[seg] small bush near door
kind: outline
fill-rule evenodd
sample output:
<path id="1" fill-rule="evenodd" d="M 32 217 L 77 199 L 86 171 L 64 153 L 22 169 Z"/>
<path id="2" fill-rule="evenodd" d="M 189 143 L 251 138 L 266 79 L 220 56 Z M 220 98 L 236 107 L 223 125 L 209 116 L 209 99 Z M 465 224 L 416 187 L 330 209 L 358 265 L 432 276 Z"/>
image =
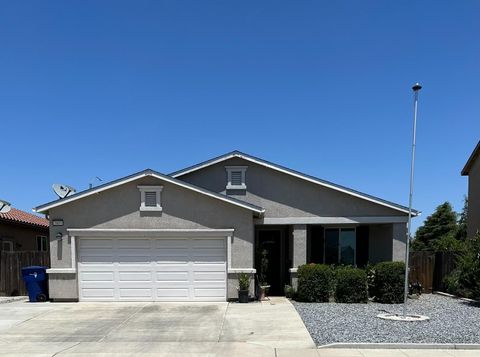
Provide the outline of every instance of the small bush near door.
<path id="1" fill-rule="evenodd" d="M 351 267 L 340 267 L 335 270 L 335 300 L 339 303 L 365 303 L 368 301 L 367 284 L 367 275 L 365 270 Z"/>
<path id="2" fill-rule="evenodd" d="M 298 280 L 297 297 L 299 301 L 310 302 L 328 302 L 330 298 L 334 280 L 334 276 L 332 268 L 326 265 L 318 264 L 307 264 L 299 267 L 297 272 Z"/>
<path id="3" fill-rule="evenodd" d="M 375 265 L 374 286 L 373 292 L 375 296 L 375 301 L 383 303 L 399 303 L 403 302 L 404 296 L 405 263 L 401 262 L 383 262 Z"/>

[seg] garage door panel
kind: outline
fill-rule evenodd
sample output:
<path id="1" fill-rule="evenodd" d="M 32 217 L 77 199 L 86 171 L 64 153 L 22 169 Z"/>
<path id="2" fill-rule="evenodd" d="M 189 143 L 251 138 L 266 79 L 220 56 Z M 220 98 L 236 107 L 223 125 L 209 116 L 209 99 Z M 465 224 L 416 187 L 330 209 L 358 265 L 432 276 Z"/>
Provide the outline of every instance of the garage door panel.
<path id="1" fill-rule="evenodd" d="M 87 282 L 91 281 L 100 282 L 113 282 L 114 280 L 114 272 L 112 271 L 90 271 L 86 272 L 80 272 L 79 279 L 80 277 L 81 281 Z"/>
<path id="2" fill-rule="evenodd" d="M 119 254 L 117 260 L 119 265 L 131 265 L 129 264 L 138 265 L 150 265 L 151 263 L 151 256 L 149 255 L 137 255 L 139 254 L 132 255 L 128 255 L 125 253 L 121 254 Z"/>
<path id="3" fill-rule="evenodd" d="M 224 238 L 218 239 L 220 238 L 193 238 L 192 241 L 192 247 L 195 248 L 201 249 L 214 248 L 224 248 L 225 246 L 225 240 Z"/>
<path id="4" fill-rule="evenodd" d="M 118 240 L 118 248 L 121 249 L 151 249 L 151 239 L 133 238 L 121 238 L 119 239 Z"/>
<path id="5" fill-rule="evenodd" d="M 180 300 L 184 300 L 186 301 L 190 300 L 189 293 L 189 289 L 187 288 L 157 288 L 156 290 L 157 296 L 157 300 L 172 301 Z"/>
<path id="6" fill-rule="evenodd" d="M 105 265 L 105 264 L 109 265 L 113 265 L 115 259 L 113 255 L 99 255 L 101 254 L 95 255 L 85 255 L 81 254 L 79 258 L 79 260 L 82 264 L 99 265 Z"/>
<path id="7" fill-rule="evenodd" d="M 149 271 L 143 271 L 139 270 L 137 271 L 119 271 L 118 274 L 118 281 L 121 282 L 151 282 L 152 280 L 152 272 L 148 270 Z"/>
<path id="8" fill-rule="evenodd" d="M 85 249 L 92 248 L 99 249 L 103 248 L 106 249 L 112 249 L 113 247 L 113 239 L 96 239 L 98 238 L 86 239 L 85 238 L 80 240 L 80 244 L 79 245 L 80 249 Z"/>
<path id="9" fill-rule="evenodd" d="M 155 256 L 153 261 L 159 265 L 165 265 L 169 264 L 170 265 L 174 264 L 183 265 L 187 265 L 189 262 L 189 256 L 187 255 L 182 256 L 179 255 L 175 256 Z"/>
<path id="10" fill-rule="evenodd" d="M 100 239 L 96 242 L 92 243 L 96 238 L 79 239 L 79 277 L 80 299 L 85 300 L 103 300 L 142 301 L 146 300 L 171 301 L 224 301 L 226 297 L 226 243 L 225 238 L 218 239 L 214 238 L 127 238 Z"/>
<path id="11" fill-rule="evenodd" d="M 194 271 L 193 276 L 193 278 L 195 282 L 200 281 L 205 281 L 209 282 L 218 281 L 222 283 L 224 283 L 225 279 L 225 272 L 220 271 L 216 272 L 210 271 L 200 272 Z"/>
<path id="12" fill-rule="evenodd" d="M 153 290 L 150 288 L 120 288 L 119 291 L 119 298 L 122 299 L 130 299 L 135 298 L 135 300 L 143 299 L 148 300 L 152 300 L 153 298 Z"/>
<path id="13" fill-rule="evenodd" d="M 156 271 L 156 281 L 158 282 L 169 281 L 173 281 L 188 282 L 189 276 L 189 275 L 188 271 Z"/>
<path id="14" fill-rule="evenodd" d="M 183 248 L 188 249 L 189 247 L 189 240 L 185 238 L 163 238 L 161 239 L 156 239 L 154 242 L 154 247 L 157 248 L 164 249 Z"/>
<path id="15" fill-rule="evenodd" d="M 214 289 L 210 288 L 195 288 L 194 291 L 194 296 L 197 298 L 208 298 L 215 297 L 224 299 L 225 297 L 225 289 L 223 288 Z"/>
<path id="16" fill-rule="evenodd" d="M 111 300 L 116 296 L 114 295 L 115 289 L 113 288 L 90 288 L 86 287 L 82 289 L 82 298 L 85 299 L 91 298 L 100 299 L 107 299 Z"/>

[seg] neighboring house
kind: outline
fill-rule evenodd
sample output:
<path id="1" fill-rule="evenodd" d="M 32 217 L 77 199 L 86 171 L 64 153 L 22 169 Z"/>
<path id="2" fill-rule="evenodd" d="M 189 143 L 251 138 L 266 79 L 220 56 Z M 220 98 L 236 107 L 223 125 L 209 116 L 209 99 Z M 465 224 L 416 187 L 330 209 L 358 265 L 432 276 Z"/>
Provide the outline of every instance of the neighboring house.
<path id="1" fill-rule="evenodd" d="M 468 160 L 461 173 L 464 176 L 468 176 L 468 200 L 467 223 L 467 237 L 473 237 L 480 228 L 480 158 L 479 160 L 480 152 L 480 140 Z"/>
<path id="2" fill-rule="evenodd" d="M 47 251 L 49 248 L 49 223 L 47 219 L 13 208 L 8 213 L 0 213 L 0 250 L 7 251 Z"/>
<path id="3" fill-rule="evenodd" d="M 193 301 L 223 301 L 237 297 L 238 273 L 245 272 L 253 276 L 259 268 L 260 256 L 265 250 L 268 260 L 267 280 L 271 287 L 271 294 L 283 294 L 284 284 L 295 284 L 297 267 L 308 262 L 364 266 L 368 262 L 404 260 L 408 211 L 406 207 L 303 174 L 240 152 L 236 151 L 167 175 L 149 169 L 40 206 L 34 210 L 50 215 L 51 267 L 49 271 L 50 296 L 55 300 L 108 301 L 124 300 Z M 255 291 L 252 281 L 251 294 Z"/>

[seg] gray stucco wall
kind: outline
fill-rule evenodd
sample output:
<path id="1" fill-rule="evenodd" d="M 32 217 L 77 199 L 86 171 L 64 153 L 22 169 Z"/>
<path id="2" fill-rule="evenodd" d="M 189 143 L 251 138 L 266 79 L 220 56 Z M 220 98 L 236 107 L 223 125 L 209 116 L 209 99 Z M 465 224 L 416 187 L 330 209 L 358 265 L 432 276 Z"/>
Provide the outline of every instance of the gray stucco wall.
<path id="1" fill-rule="evenodd" d="M 246 173 L 246 180 L 247 190 L 245 195 L 234 195 L 229 192 L 232 196 L 262 207 L 266 209 L 265 218 L 304 217 L 320 216 L 327 217 L 373 216 L 399 216 L 406 215 L 396 210 L 328 188 L 276 171 L 240 158 L 233 158 L 181 176 L 180 179 L 215 192 L 226 193 L 227 176 L 225 166 L 248 166 Z"/>
<path id="2" fill-rule="evenodd" d="M 251 211 L 151 177 L 147 177 L 120 186 L 50 210 L 50 219 L 64 219 L 64 227 L 50 227 L 50 234 L 51 268 L 70 268 L 71 262 L 71 243 L 66 228 L 132 228 L 143 229 L 147 228 L 168 229 L 195 229 L 200 228 L 223 229 L 234 228 L 234 234 L 231 264 L 232 268 L 253 268 L 253 256 L 254 239 L 253 216 Z M 66 298 L 78 299 L 76 274 L 50 274 L 50 296 L 55 299 Z M 137 185 L 163 185 L 162 198 L 162 204 L 163 212 L 140 212 L 140 195 Z M 227 295 L 230 299 L 236 296 L 237 280 L 236 274 L 229 274 Z M 63 234 L 61 240 L 56 237 L 57 233 Z"/>
<path id="3" fill-rule="evenodd" d="M 468 179 L 468 205 L 467 228 L 467 233 L 470 238 L 474 236 L 478 230 L 480 232 L 480 160 L 477 156 L 477 158 L 470 169 Z"/>

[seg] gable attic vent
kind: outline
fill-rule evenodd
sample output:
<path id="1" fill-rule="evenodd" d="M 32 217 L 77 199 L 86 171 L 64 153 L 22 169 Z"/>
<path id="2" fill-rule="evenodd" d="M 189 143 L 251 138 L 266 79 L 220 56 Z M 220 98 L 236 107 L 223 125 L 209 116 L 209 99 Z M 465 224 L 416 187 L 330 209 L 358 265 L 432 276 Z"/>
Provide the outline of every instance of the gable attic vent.
<path id="1" fill-rule="evenodd" d="M 247 186 L 246 185 L 246 174 L 247 166 L 226 166 L 227 176 L 227 183 L 226 190 L 245 190 Z"/>
<path id="2" fill-rule="evenodd" d="M 145 186 L 141 185 L 136 187 L 140 190 L 140 211 L 162 211 L 161 198 L 161 193 L 163 189 L 163 186 Z"/>
<path id="3" fill-rule="evenodd" d="M 242 172 L 240 171 L 232 171 L 231 174 L 231 185 L 235 186 L 239 186 L 242 185 Z"/>
<path id="4" fill-rule="evenodd" d="M 145 194 L 145 206 L 148 207 L 156 207 L 157 205 L 157 193 L 154 191 L 146 191 Z"/>

